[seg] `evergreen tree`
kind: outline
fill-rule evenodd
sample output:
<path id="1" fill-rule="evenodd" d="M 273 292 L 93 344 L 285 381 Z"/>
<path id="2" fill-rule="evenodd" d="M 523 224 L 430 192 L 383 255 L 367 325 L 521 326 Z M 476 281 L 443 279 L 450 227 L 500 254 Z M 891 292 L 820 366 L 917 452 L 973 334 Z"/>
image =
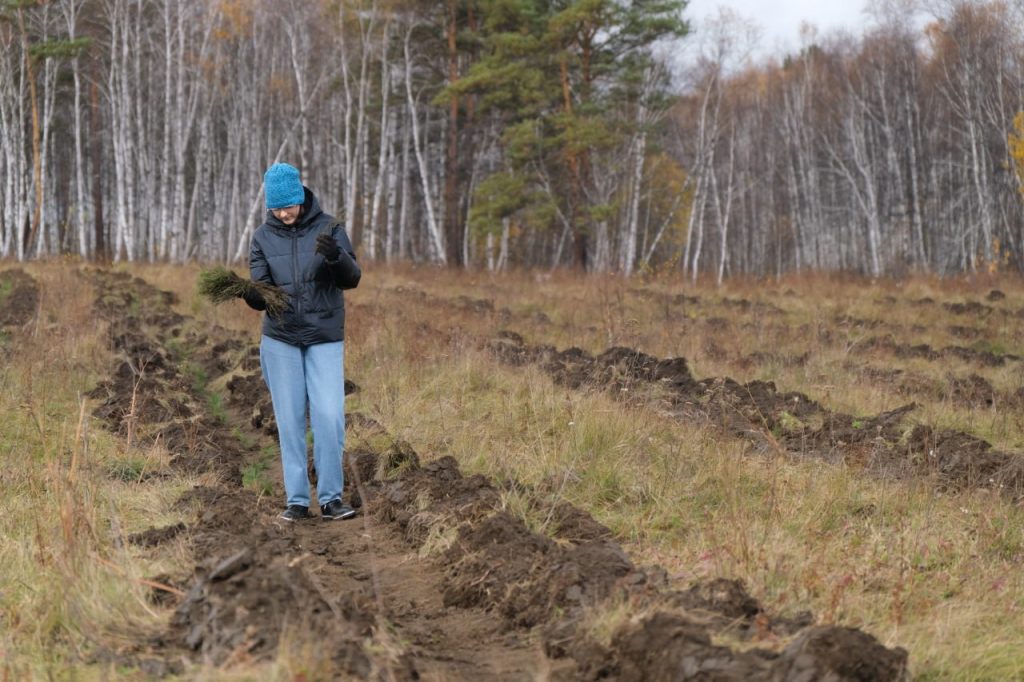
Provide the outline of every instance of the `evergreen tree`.
<path id="1" fill-rule="evenodd" d="M 481 34 L 477 37 L 483 53 L 464 78 L 448 87 L 450 98 L 471 92 L 479 96 L 480 105 L 501 128 L 502 163 L 477 186 L 471 218 L 478 229 L 496 230 L 498 220 L 510 217 L 533 223 L 531 227 L 560 227 L 571 235 L 575 264 L 582 269 L 588 266 L 588 239 L 596 219 L 611 210 L 601 193 L 594 189 L 593 154 L 619 146 L 630 135 L 629 125 L 613 115 L 613 108 L 639 96 L 634 86 L 640 73 L 655 59 L 651 51 L 656 42 L 684 36 L 687 28 L 680 15 L 685 3 L 679 0 L 618 2 L 611 0 L 580 0 L 553 3 L 536 0 L 490 0 L 481 3 Z"/>

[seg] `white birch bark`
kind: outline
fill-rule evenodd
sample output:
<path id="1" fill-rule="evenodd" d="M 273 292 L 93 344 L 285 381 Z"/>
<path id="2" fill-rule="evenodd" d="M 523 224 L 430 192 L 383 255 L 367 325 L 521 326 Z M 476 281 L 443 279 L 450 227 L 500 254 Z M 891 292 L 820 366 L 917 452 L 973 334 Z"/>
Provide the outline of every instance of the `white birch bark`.
<path id="1" fill-rule="evenodd" d="M 410 209 L 411 193 L 410 184 L 412 133 L 412 126 L 406 121 L 404 128 L 403 143 L 402 147 L 400 209 L 398 220 L 398 258 L 404 260 L 410 256 L 408 248 L 409 241 L 408 230 L 408 225 L 410 217 Z M 411 116 L 412 112 L 406 111 L 406 117 Z"/>
<path id="2" fill-rule="evenodd" d="M 19 262 L 24 260 L 25 225 L 30 211 L 26 179 L 31 175 L 27 161 L 30 152 L 23 122 L 26 115 L 27 88 L 26 81 L 27 75 L 19 40 L 11 33 L 0 33 L 0 111 L 0 150 L 2 154 L 3 199 L 4 205 L 0 213 L 0 231 L 2 238 L 0 245 L 0 255 L 7 257 L 13 255 Z"/>
<path id="3" fill-rule="evenodd" d="M 387 41 L 383 42 L 381 60 L 380 88 L 381 98 L 380 129 L 376 180 L 374 187 L 370 217 L 365 228 L 365 240 L 367 247 L 368 257 L 373 260 L 377 259 L 379 216 L 386 175 L 392 150 L 392 138 L 391 119 L 389 105 L 391 87 L 390 82 L 391 67 L 388 60 Z M 385 35 L 390 34 L 386 24 L 383 30 Z"/>
<path id="4" fill-rule="evenodd" d="M 397 140 L 393 139 L 388 143 L 392 148 L 392 152 L 389 157 L 387 188 L 387 210 L 385 216 L 384 257 L 386 262 L 391 262 L 395 254 L 395 248 L 397 217 L 397 208 L 399 201 L 399 172 L 400 164 L 395 147 Z M 390 117 L 390 128 L 394 139 L 398 120 L 396 111 L 392 110 Z"/>
<path id="5" fill-rule="evenodd" d="M 413 95 L 412 74 L 412 60 L 410 52 L 410 42 L 412 34 L 412 26 L 406 32 L 404 43 L 405 73 L 405 86 L 412 130 L 412 142 L 421 180 L 423 195 L 427 217 L 427 229 L 433 259 L 443 265 L 447 263 L 446 254 L 442 235 L 437 222 L 434 204 L 434 196 L 430 183 L 430 172 L 424 157 L 419 126 L 417 98 Z"/>
<path id="6" fill-rule="evenodd" d="M 87 229 L 87 213 L 85 183 L 85 166 L 83 150 L 83 131 L 81 115 L 83 106 L 81 77 L 79 56 L 76 54 L 71 61 L 73 85 L 73 135 L 74 157 L 74 204 L 72 212 L 78 255 L 82 258 L 86 258 L 90 252 Z M 65 23 L 68 40 L 75 41 L 77 37 L 78 12 L 85 0 L 62 0 L 60 7 Z"/>
<path id="7" fill-rule="evenodd" d="M 728 143 L 729 148 L 724 206 L 718 184 L 718 177 L 716 173 L 711 173 L 712 195 L 717 223 L 719 227 L 720 249 L 716 283 L 720 286 L 723 280 L 726 265 L 728 258 L 728 238 L 735 188 L 734 180 L 735 176 L 735 131 L 731 131 L 729 136 Z"/>
<path id="8" fill-rule="evenodd" d="M 55 109 L 57 64 L 56 59 L 46 58 L 43 67 L 43 111 L 42 122 L 43 126 L 40 157 L 43 206 L 41 208 L 41 220 L 36 251 L 36 255 L 55 254 L 60 252 L 60 242 L 54 212 L 48 209 L 53 204 L 49 190 L 50 178 L 50 140 Z M 47 245 L 47 237 L 49 237 L 49 249 Z"/>
<path id="9" fill-rule="evenodd" d="M 636 258 L 639 227 L 639 212 L 642 190 L 643 171 L 645 159 L 646 133 L 642 131 L 631 146 L 632 174 L 630 179 L 627 221 L 623 246 L 621 250 L 620 269 L 624 277 L 632 275 Z"/>

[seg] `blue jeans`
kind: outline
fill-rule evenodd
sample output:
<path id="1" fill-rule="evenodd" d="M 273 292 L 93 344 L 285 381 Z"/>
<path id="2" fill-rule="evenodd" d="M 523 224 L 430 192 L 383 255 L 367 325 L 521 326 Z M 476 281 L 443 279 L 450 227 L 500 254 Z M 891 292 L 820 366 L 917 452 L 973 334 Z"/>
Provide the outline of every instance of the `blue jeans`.
<path id="1" fill-rule="evenodd" d="M 345 433 L 344 396 L 344 342 L 323 343 L 304 347 L 295 346 L 264 336 L 261 341 L 260 356 L 263 377 L 270 391 L 278 430 L 287 504 L 308 507 L 310 503 L 310 486 L 307 471 L 306 419 L 308 401 L 310 424 L 313 436 L 313 454 L 317 477 L 317 497 L 321 506 L 341 497 L 344 483 L 342 467 Z"/>

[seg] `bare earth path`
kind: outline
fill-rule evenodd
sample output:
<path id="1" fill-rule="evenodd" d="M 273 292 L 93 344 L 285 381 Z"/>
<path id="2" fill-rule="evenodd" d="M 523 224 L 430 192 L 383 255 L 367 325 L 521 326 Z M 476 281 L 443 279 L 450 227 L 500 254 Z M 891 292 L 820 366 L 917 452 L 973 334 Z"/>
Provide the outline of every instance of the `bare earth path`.
<path id="1" fill-rule="evenodd" d="M 444 583 L 444 572 L 434 562 L 422 560 L 391 528 L 360 517 L 351 521 L 326 523 L 317 519 L 297 524 L 294 530 L 297 548 L 308 572 L 319 581 L 327 594 L 361 593 L 374 596 L 379 602 L 378 609 L 393 626 L 395 636 L 411 656 L 421 680 L 532 680 L 549 667 L 539 646 L 522 633 L 507 630 L 502 619 L 481 609 L 445 608 L 441 587 Z"/>

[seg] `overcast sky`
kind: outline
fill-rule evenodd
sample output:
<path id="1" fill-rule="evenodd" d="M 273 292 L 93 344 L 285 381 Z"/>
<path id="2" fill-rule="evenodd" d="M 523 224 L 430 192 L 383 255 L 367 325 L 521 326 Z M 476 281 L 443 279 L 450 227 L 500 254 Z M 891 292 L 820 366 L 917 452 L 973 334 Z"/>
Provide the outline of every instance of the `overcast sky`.
<path id="1" fill-rule="evenodd" d="M 800 44 L 799 33 L 801 22 L 814 24 L 822 35 L 834 29 L 844 28 L 856 35 L 860 35 L 867 20 L 863 12 L 864 0 L 843 0 L 838 2 L 834 0 L 690 0 L 685 13 L 693 28 L 699 30 L 701 24 L 706 18 L 716 16 L 720 7 L 729 7 L 739 15 L 756 23 L 761 29 L 761 51 L 770 52 L 781 46 L 787 51 L 798 49 Z"/>

